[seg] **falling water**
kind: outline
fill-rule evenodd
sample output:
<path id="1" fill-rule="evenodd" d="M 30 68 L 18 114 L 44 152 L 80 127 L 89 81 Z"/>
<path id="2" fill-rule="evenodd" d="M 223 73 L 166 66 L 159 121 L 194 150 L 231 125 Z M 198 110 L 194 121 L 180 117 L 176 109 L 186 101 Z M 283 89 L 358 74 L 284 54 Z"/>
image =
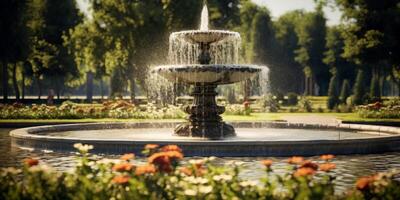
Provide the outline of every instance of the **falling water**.
<path id="1" fill-rule="evenodd" d="M 266 66 L 262 66 L 262 69 L 260 73 L 259 71 L 258 78 L 258 83 L 260 87 L 260 91 L 259 92 L 261 97 L 268 94 L 270 89 L 269 86 L 269 68 Z"/>
<path id="2" fill-rule="evenodd" d="M 187 64 L 199 64 L 198 59 L 200 52 L 200 48 L 199 44 L 189 42 L 187 39 L 188 35 L 197 33 L 194 31 L 186 31 L 182 32 L 178 32 L 170 34 L 169 43 L 169 60 L 170 64 L 180 65 Z M 238 33 L 229 32 L 230 35 L 224 39 L 218 42 L 210 44 L 211 59 L 210 64 L 238 64 L 240 55 L 239 54 L 239 49 L 241 45 L 241 39 Z"/>
<path id="3" fill-rule="evenodd" d="M 206 3 L 203 7 L 201 14 L 200 28 L 198 28 L 202 31 L 208 31 L 209 29 L 209 22 L 208 9 Z"/>

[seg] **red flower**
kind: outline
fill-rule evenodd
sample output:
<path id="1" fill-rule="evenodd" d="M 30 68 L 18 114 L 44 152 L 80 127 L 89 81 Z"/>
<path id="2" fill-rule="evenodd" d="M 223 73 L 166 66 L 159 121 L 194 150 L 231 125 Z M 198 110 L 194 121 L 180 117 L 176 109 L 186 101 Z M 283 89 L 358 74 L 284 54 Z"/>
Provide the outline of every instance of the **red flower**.
<path id="1" fill-rule="evenodd" d="M 315 174 L 315 170 L 311 168 L 305 167 L 304 168 L 300 168 L 295 171 L 294 176 L 296 177 L 300 177 L 313 175 Z"/>
<path id="2" fill-rule="evenodd" d="M 24 160 L 24 163 L 28 166 L 30 167 L 38 165 L 39 161 L 39 160 L 31 158 L 28 158 Z"/>
<path id="3" fill-rule="evenodd" d="M 183 158 L 183 154 L 181 152 L 175 151 L 167 151 L 165 152 L 161 152 L 155 153 L 148 158 L 148 162 L 155 165 L 159 168 L 160 171 L 166 172 L 170 172 L 172 169 L 171 163 L 181 159 Z"/>
<path id="4" fill-rule="evenodd" d="M 182 153 L 182 149 L 180 148 L 176 145 L 166 145 L 167 146 L 163 146 L 161 149 L 161 151 L 165 152 L 172 151 L 176 151 Z"/>
<path id="5" fill-rule="evenodd" d="M 314 170 L 317 170 L 318 168 L 318 164 L 314 163 L 311 161 L 306 161 L 302 163 L 300 167 L 301 168 L 310 168 Z"/>
<path id="6" fill-rule="evenodd" d="M 120 172 L 129 171 L 131 171 L 134 167 L 135 166 L 129 163 L 119 163 L 121 164 L 117 164 L 112 167 L 112 170 Z"/>
<path id="7" fill-rule="evenodd" d="M 113 183 L 119 184 L 123 185 L 128 183 L 130 178 L 129 176 L 125 175 L 123 176 L 115 176 L 112 180 Z"/>
<path id="8" fill-rule="evenodd" d="M 120 157 L 121 160 L 126 160 L 124 161 L 130 160 L 135 158 L 135 155 L 132 153 L 128 153 L 130 154 L 125 154 Z"/>

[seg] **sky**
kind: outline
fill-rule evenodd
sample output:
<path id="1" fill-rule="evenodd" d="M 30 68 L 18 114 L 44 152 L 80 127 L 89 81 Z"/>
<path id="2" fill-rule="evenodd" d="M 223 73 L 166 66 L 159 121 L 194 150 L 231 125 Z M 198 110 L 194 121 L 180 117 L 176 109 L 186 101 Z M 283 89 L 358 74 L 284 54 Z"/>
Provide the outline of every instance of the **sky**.
<path id="1" fill-rule="evenodd" d="M 315 5 L 314 0 L 251 0 L 254 2 L 259 5 L 265 6 L 270 10 L 271 14 L 275 19 L 279 17 L 281 15 L 288 11 L 299 9 L 303 9 L 307 11 L 313 11 L 315 7 Z M 334 25 L 339 24 L 340 20 L 341 13 L 337 10 L 332 10 L 332 8 L 324 8 L 324 10 L 327 20 L 328 25 Z M 87 0 L 77 0 L 78 5 L 83 11 L 87 11 Z"/>
<path id="2" fill-rule="evenodd" d="M 265 6 L 270 10 L 271 14 L 275 19 L 279 17 L 281 15 L 288 11 L 299 9 L 303 9 L 307 11 L 313 11 L 315 7 L 315 5 L 314 0 L 251 0 L 254 2 L 259 5 Z M 339 24 L 340 20 L 341 14 L 336 8 L 336 10 L 332 10 L 332 8 L 324 8 L 325 17 L 327 18 L 327 24 L 330 25 L 334 25 Z"/>

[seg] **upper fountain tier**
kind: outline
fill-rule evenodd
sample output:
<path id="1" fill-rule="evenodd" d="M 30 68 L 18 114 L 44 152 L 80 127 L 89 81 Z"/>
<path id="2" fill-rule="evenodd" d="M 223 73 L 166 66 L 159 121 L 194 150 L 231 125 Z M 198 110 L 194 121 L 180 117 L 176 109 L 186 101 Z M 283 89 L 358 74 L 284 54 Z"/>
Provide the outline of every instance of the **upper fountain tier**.
<path id="1" fill-rule="evenodd" d="M 204 43 L 208 44 L 212 43 L 216 43 L 223 40 L 227 40 L 232 39 L 230 40 L 240 39 L 240 34 L 236 32 L 229 31 L 223 30 L 191 30 L 187 31 L 183 31 L 177 32 L 172 33 L 170 37 L 172 38 L 176 38 L 183 39 L 187 42 L 189 43 L 196 44 Z"/>

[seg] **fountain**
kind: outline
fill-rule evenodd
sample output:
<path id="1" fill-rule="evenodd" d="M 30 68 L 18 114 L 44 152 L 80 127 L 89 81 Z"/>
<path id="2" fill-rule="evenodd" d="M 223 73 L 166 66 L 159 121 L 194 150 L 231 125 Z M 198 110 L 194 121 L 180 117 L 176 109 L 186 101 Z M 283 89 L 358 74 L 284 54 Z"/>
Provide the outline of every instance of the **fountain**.
<path id="1" fill-rule="evenodd" d="M 236 83 L 250 78 L 262 70 L 260 66 L 238 64 L 239 57 L 240 35 L 236 32 L 221 30 L 209 30 L 208 25 L 208 10 L 205 4 L 201 14 L 200 30 L 195 30 L 175 32 L 170 35 L 170 44 L 169 51 L 170 61 L 174 65 L 161 66 L 157 67 L 152 71 L 157 73 L 171 81 L 187 83 L 195 86 L 191 95 L 194 97 L 193 104 L 184 109 L 189 114 L 188 123 L 179 124 L 175 129 L 175 134 L 179 136 L 199 137 L 213 139 L 221 139 L 226 137 L 235 136 L 235 131 L 232 126 L 222 121 L 220 116 L 226 109 L 222 106 L 217 106 L 215 98 L 217 94 L 215 90 L 218 85 Z"/>

